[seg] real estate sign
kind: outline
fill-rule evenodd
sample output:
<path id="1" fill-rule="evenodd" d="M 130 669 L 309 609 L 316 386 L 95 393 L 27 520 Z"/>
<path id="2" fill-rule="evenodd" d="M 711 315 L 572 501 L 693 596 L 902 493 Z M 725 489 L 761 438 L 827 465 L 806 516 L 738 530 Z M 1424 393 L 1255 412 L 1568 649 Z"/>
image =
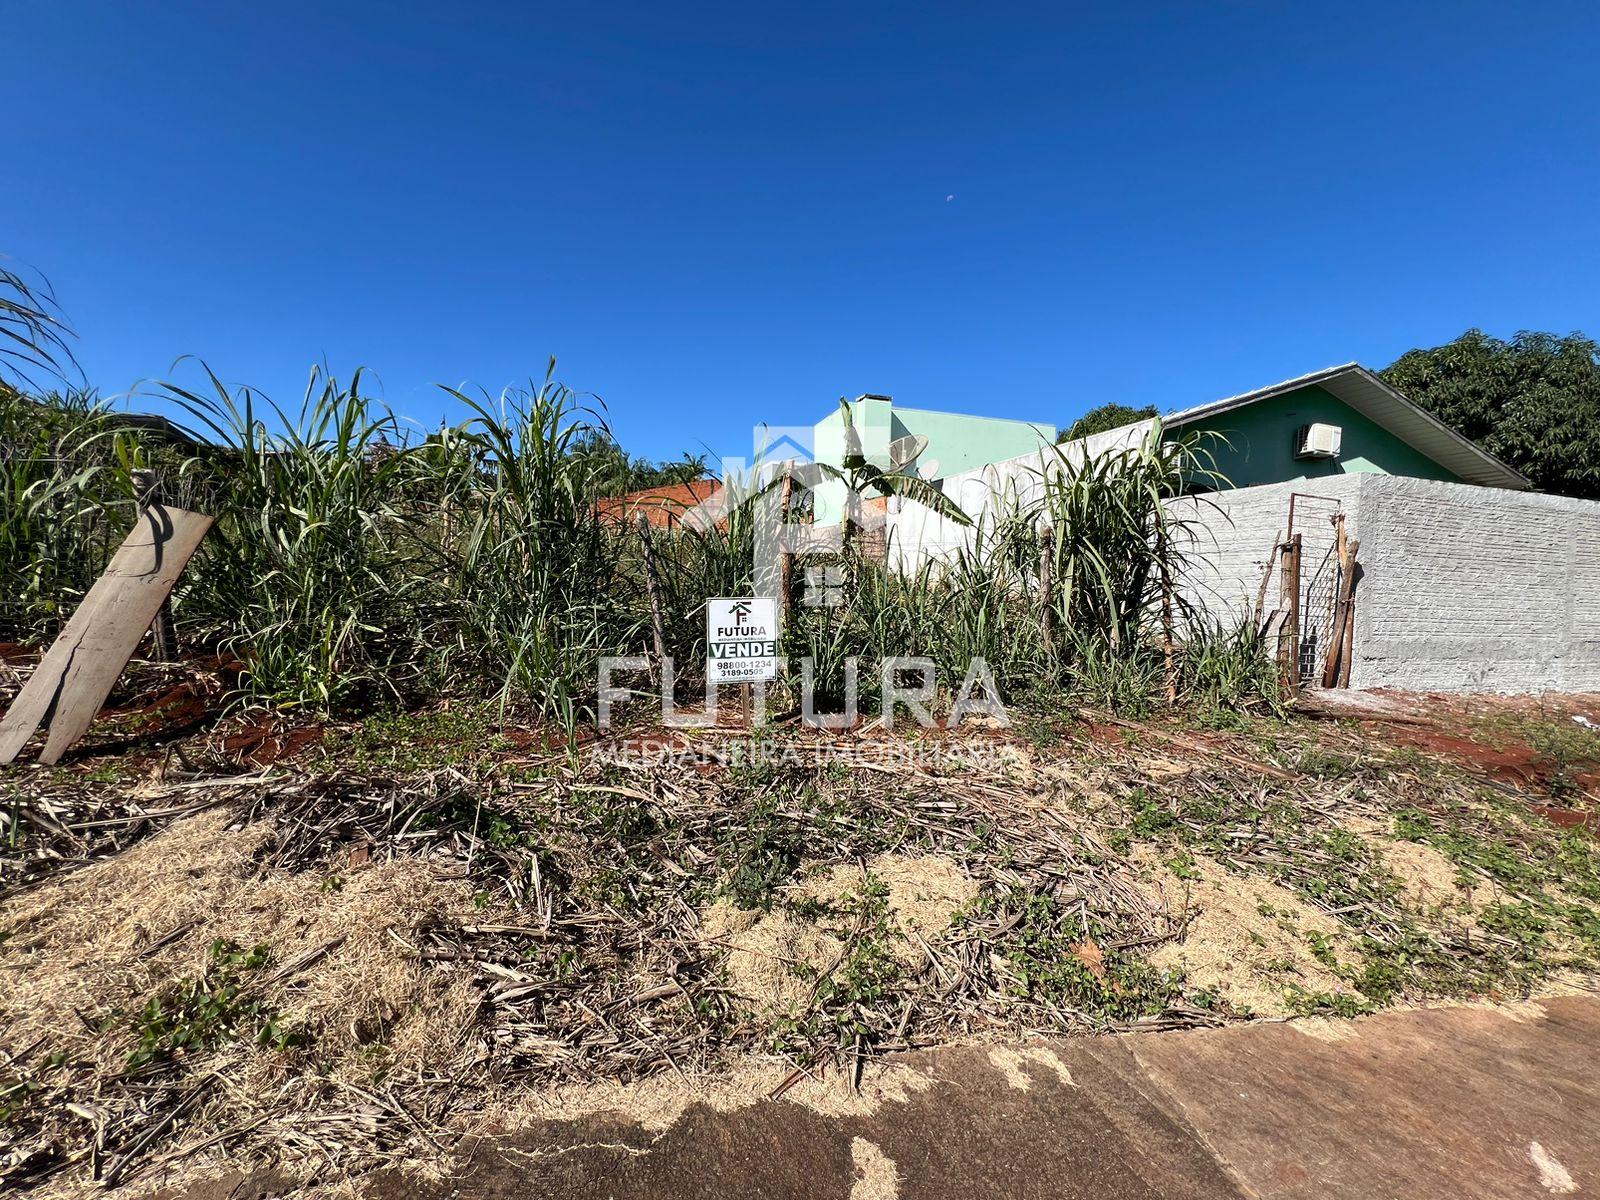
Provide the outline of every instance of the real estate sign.
<path id="1" fill-rule="evenodd" d="M 777 624 L 776 599 L 769 597 L 747 597 L 743 598 L 714 598 L 707 601 L 707 677 L 713 683 L 746 683 L 774 679 L 777 673 Z"/>

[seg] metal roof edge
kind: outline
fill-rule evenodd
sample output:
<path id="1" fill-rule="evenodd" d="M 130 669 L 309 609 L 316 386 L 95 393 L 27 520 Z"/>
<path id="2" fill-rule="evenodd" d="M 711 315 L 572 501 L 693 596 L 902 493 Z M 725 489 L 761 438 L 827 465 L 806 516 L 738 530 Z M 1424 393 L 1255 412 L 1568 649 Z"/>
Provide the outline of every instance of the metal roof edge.
<path id="1" fill-rule="evenodd" d="M 1323 382 L 1352 371 L 1366 371 L 1360 364 L 1353 361 L 1328 367 L 1285 381 L 1173 412 L 1162 417 L 1163 424 L 1169 426 L 1185 424 L 1195 420 L 1229 411 Z"/>
<path id="2" fill-rule="evenodd" d="M 1359 364 L 1351 364 L 1353 368 L 1394 400 L 1411 410 L 1462 447 L 1479 457 L 1510 479 L 1519 490 L 1533 490 L 1533 484 L 1527 477 L 1493 453 L 1488 451 L 1445 423 L 1436 416 L 1387 383 L 1379 374 Z"/>
<path id="3" fill-rule="evenodd" d="M 1163 418 L 1164 425 L 1181 426 L 1203 418 L 1221 414 L 1303 388 L 1334 382 L 1343 377 L 1356 376 L 1379 389 L 1388 399 L 1419 418 L 1462 450 L 1471 454 L 1506 481 L 1506 486 L 1519 490 L 1532 490 L 1532 483 L 1514 468 L 1461 434 L 1390 385 L 1375 372 L 1359 363 L 1354 361 L 1329 367 L 1269 386 L 1175 412 Z M 1387 429 L 1418 452 L 1438 463 L 1437 458 L 1408 438 L 1396 432 L 1378 415 L 1366 411 L 1348 398 L 1334 393 L 1336 397 Z M 1448 464 L 1440 463 L 1444 468 L 1453 470 Z"/>

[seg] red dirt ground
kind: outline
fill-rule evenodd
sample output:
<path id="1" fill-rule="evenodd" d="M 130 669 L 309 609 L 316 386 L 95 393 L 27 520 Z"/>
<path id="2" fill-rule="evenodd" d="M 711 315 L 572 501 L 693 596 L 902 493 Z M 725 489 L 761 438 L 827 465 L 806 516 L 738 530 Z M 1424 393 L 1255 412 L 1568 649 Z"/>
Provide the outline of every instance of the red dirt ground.
<path id="1" fill-rule="evenodd" d="M 226 757 L 239 765 L 259 769 L 297 756 L 304 750 L 321 742 L 325 731 L 322 725 L 287 726 L 283 720 L 270 713 L 260 712 L 245 716 L 243 726 L 222 736 L 221 749 Z"/>
<path id="2" fill-rule="evenodd" d="M 1374 719 L 1390 742 L 1473 766 L 1490 778 L 1546 794 L 1576 786 L 1592 801 L 1600 804 L 1600 760 L 1566 765 L 1516 736 L 1514 726 L 1486 726 L 1485 722 L 1497 717 L 1522 716 L 1548 721 L 1565 721 L 1579 715 L 1600 725 L 1600 697 L 1583 694 L 1566 695 L 1554 700 L 1537 697 L 1506 697 L 1387 693 L 1387 699 L 1409 700 L 1413 713 L 1426 722 L 1401 724 Z M 1568 827 L 1600 824 L 1600 814 L 1561 806 L 1539 806 L 1551 820 Z"/>

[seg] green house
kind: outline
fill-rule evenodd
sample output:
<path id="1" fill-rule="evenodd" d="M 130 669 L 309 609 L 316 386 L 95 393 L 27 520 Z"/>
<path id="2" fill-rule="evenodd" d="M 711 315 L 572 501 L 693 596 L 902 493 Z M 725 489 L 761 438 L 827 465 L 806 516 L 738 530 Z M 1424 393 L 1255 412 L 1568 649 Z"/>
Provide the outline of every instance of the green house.
<path id="1" fill-rule="evenodd" d="M 867 459 L 881 466 L 891 465 L 890 447 L 903 437 L 926 437 L 926 444 L 915 464 L 919 474 L 933 481 L 1034 452 L 1056 441 L 1057 427 L 1047 423 L 977 416 L 898 406 L 890 396 L 865 394 L 850 403 L 852 423 Z M 817 461 L 840 466 L 844 456 L 845 430 L 843 414 L 837 409 L 814 426 L 812 452 Z M 815 489 L 815 521 L 824 524 L 836 523 L 842 516 L 845 490 L 841 483 L 827 482 Z"/>
<path id="2" fill-rule="evenodd" d="M 1451 429 L 1359 364 L 1350 363 L 1171 414 L 1162 420 L 1169 437 L 1196 431 L 1216 435 L 1204 441 L 1216 464 L 1216 487 L 1237 487 L 1318 479 L 1334 475 L 1372 473 L 1522 490 L 1532 486 L 1520 473 Z M 1142 436 L 1150 422 L 1142 422 L 1080 440 L 1091 452 L 1109 446 L 1130 444 Z"/>

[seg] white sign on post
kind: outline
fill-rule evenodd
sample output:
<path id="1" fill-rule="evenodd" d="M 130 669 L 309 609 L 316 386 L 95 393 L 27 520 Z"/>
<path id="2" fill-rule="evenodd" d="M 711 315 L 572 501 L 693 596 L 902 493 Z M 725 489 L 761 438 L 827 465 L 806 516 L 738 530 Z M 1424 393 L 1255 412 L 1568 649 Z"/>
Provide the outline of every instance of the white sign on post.
<path id="1" fill-rule="evenodd" d="M 707 678 L 714 683 L 747 683 L 774 679 L 777 674 L 777 618 L 775 597 L 749 597 L 745 598 L 715 598 L 707 600 Z"/>

